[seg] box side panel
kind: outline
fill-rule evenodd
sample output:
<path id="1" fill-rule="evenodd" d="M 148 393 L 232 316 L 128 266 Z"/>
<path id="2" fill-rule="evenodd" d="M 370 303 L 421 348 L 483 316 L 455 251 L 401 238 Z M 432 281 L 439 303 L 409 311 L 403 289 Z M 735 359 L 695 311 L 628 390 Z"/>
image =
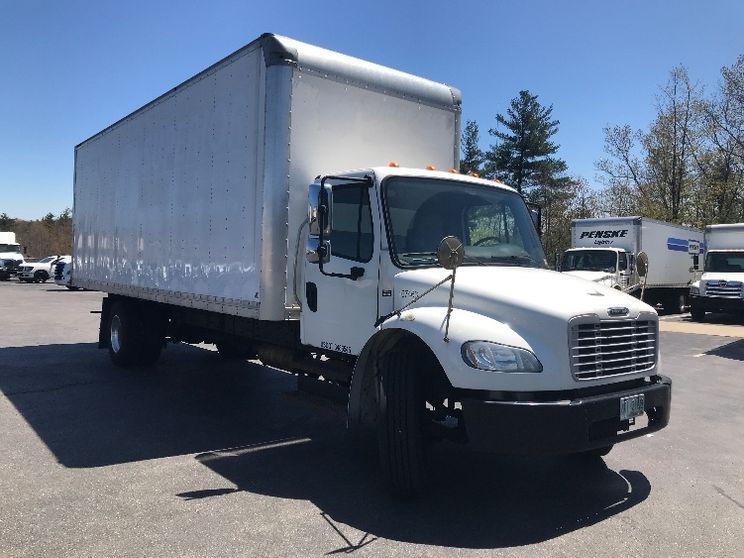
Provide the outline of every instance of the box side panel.
<path id="1" fill-rule="evenodd" d="M 293 75 L 291 102 L 291 133 L 289 179 L 289 212 L 287 286 L 286 300 L 288 307 L 297 304 L 293 292 L 295 260 L 303 245 L 298 245 L 299 228 L 306 215 L 307 205 L 307 187 L 316 176 L 353 169 L 387 165 L 391 161 L 397 161 L 401 166 L 422 168 L 432 164 L 442 171 L 456 166 L 457 138 L 459 134 L 459 110 L 454 104 L 448 107 L 437 107 L 420 102 L 412 97 L 405 98 L 318 75 L 314 72 L 297 69 Z"/>
<path id="2" fill-rule="evenodd" d="M 715 250 L 724 250 L 728 249 L 735 250 L 739 250 L 744 249 L 744 224 L 728 224 L 726 225 L 720 225 L 708 226 L 705 233 L 706 243 L 706 249 Z"/>
<path id="3" fill-rule="evenodd" d="M 633 252 L 637 244 L 637 238 L 638 228 L 635 222 L 635 218 L 591 219 L 573 221 L 571 225 L 572 239 L 572 248 L 610 248 L 623 249 L 629 252 Z"/>
<path id="4" fill-rule="evenodd" d="M 254 315 L 258 310 L 260 237 L 256 235 L 256 198 L 261 189 L 260 159 L 263 146 L 261 118 L 263 110 L 263 61 L 258 47 L 230 59 L 78 147 L 75 172 L 74 275 L 76 285 L 190 306 L 221 310 L 240 315 Z"/>
<path id="5" fill-rule="evenodd" d="M 694 277 L 689 268 L 693 265 L 692 258 L 688 252 L 688 245 L 690 240 L 703 242 L 703 232 L 692 229 L 662 222 L 644 219 L 642 222 L 641 245 L 640 249 L 649 255 L 649 271 L 647 281 L 647 287 L 686 287 Z"/>

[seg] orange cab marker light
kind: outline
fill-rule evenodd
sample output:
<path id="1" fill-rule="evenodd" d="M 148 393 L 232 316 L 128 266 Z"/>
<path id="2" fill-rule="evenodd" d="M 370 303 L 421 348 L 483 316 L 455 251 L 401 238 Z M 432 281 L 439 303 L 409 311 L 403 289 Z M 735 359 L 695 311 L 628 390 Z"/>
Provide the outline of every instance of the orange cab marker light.
<path id="1" fill-rule="evenodd" d="M 450 168 L 448 171 L 449 173 L 458 174 L 459 174 L 459 172 L 458 170 L 454 168 Z"/>
<path id="2" fill-rule="evenodd" d="M 424 168 L 427 170 L 433 171 L 436 170 L 436 167 L 432 165 L 429 165 Z"/>
<path id="3" fill-rule="evenodd" d="M 479 177 L 479 174 L 473 171 L 469 171 L 467 174 L 467 176 L 475 177 Z"/>
<path id="4" fill-rule="evenodd" d="M 400 166 L 399 163 L 395 162 L 396 161 L 392 161 L 388 163 L 388 167 L 397 168 L 401 167 Z"/>

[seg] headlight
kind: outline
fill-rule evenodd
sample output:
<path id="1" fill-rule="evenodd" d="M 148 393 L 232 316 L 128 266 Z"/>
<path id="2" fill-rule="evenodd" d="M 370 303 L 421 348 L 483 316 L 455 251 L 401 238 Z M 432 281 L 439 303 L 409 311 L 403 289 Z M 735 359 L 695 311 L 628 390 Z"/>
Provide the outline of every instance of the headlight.
<path id="1" fill-rule="evenodd" d="M 464 360 L 471 367 L 484 370 L 503 372 L 541 372 L 544 368 L 533 353 L 527 350 L 484 341 L 470 341 L 463 344 L 461 352 Z"/>
<path id="2" fill-rule="evenodd" d="M 699 287 L 695 286 L 691 286 L 689 292 L 690 296 L 699 296 L 700 292 L 700 291 Z"/>

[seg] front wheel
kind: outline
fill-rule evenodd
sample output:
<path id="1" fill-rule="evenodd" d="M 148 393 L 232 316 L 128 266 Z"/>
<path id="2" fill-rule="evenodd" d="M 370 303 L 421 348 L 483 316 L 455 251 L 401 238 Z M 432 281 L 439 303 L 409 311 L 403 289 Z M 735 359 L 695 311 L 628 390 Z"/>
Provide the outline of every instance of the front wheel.
<path id="1" fill-rule="evenodd" d="M 379 408 L 378 439 L 381 464 L 386 480 L 393 494 L 403 497 L 411 497 L 421 493 L 425 485 L 427 476 L 424 428 L 426 404 L 420 375 L 414 355 L 409 352 L 391 352 L 383 357 L 379 386 Z"/>
<path id="2" fill-rule="evenodd" d="M 42 270 L 39 270 L 34 273 L 33 279 L 35 283 L 43 283 L 47 281 L 49 277 L 47 273 Z"/>
<path id="3" fill-rule="evenodd" d="M 691 316 L 693 321 L 700 322 L 704 322 L 705 318 L 705 310 L 699 305 L 693 303 L 691 307 Z"/>

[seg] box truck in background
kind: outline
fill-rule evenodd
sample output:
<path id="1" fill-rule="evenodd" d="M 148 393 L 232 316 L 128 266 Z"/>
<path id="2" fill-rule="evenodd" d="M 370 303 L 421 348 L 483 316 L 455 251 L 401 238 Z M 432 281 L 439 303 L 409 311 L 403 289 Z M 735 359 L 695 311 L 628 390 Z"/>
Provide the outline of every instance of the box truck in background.
<path id="1" fill-rule="evenodd" d="M 444 439 L 498 452 L 605 455 L 615 443 L 661 429 L 669 421 L 671 382 L 658 371 L 658 317 L 651 307 L 618 291 L 597 292 L 590 283 L 548 270 L 540 242 L 523 198 L 509 186 L 458 174 L 460 93 L 451 87 L 278 36 L 265 35 L 76 147 L 75 160 L 73 286 L 104 291 L 99 340 L 117 366 L 154 364 L 166 342 L 214 342 L 223 356 L 258 357 L 265 364 L 342 387 L 348 398 L 348 427 L 377 438 L 381 464 L 392 491 L 403 494 L 418 493 L 425 484 L 428 445 Z"/>
<path id="2" fill-rule="evenodd" d="M 667 310 L 682 312 L 687 304 L 690 285 L 695 277 L 696 259 L 694 254 L 703 247 L 703 232 L 696 229 L 642 217 L 610 217 L 574 220 L 571 224 L 571 248 L 564 253 L 561 271 L 637 296 L 643 291 L 643 300 L 653 305 L 660 304 Z M 640 253 L 645 253 L 648 260 L 648 272 L 645 278 L 639 275 L 637 262 Z"/>
<path id="3" fill-rule="evenodd" d="M 24 263 L 24 259 L 20 245 L 17 241 L 15 232 L 0 232 L 0 280 L 8 280 L 12 276 L 17 275 L 19 267 Z"/>
<path id="4" fill-rule="evenodd" d="M 706 226 L 705 239 L 706 251 L 704 269 L 701 279 L 690 286 L 691 314 L 694 321 L 704 321 L 706 312 L 721 312 L 744 316 L 744 223 L 724 224 Z"/>

